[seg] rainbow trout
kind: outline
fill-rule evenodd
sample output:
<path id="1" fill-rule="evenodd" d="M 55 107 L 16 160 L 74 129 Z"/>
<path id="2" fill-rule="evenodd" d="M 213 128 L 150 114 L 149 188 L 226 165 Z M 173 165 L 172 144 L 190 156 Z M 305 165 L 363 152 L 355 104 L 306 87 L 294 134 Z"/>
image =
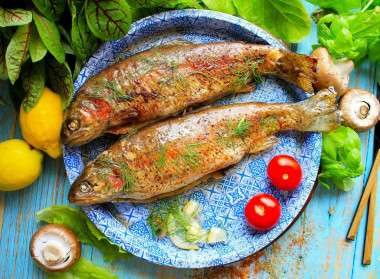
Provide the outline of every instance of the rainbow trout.
<path id="1" fill-rule="evenodd" d="M 308 131 L 329 131 L 336 128 L 340 125 L 340 110 L 336 107 L 335 91 L 326 89 L 304 101 L 292 104 L 279 104 L 249 103 L 228 105 L 201 111 L 181 117 L 167 120 L 145 127 L 130 136 L 120 139 L 87 165 L 82 173 L 72 185 L 69 194 L 69 202 L 82 205 L 106 202 L 150 202 L 157 199 L 174 195 L 184 191 L 215 175 L 219 171 L 237 163 L 246 155 L 266 149 L 277 143 L 276 132 L 289 130 Z"/>
<path id="2" fill-rule="evenodd" d="M 118 134 L 130 132 L 149 123 L 175 115 L 190 106 L 195 106 L 201 103 L 210 102 L 232 93 L 250 92 L 255 89 L 262 75 L 271 74 L 288 81 L 308 92 L 313 92 L 312 84 L 315 80 L 316 60 L 305 55 L 297 54 L 264 45 L 256 45 L 239 42 L 225 42 L 194 45 L 176 45 L 155 47 L 130 57 L 112 66 L 89 78 L 78 91 L 70 107 L 66 112 L 61 134 L 61 141 L 67 145 L 82 145 L 94 139 L 107 132 Z"/>

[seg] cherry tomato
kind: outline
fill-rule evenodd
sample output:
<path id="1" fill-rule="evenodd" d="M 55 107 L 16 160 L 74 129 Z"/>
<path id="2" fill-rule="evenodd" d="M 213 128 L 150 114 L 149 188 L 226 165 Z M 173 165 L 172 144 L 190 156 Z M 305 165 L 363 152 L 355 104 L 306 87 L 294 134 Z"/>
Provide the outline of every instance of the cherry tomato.
<path id="1" fill-rule="evenodd" d="M 257 195 L 256 195 L 249 200 L 245 208 L 245 217 L 248 223 L 254 228 L 258 230 L 267 230 L 272 228 L 276 225 L 280 218 L 281 214 L 281 208 L 280 204 L 276 198 L 268 194 L 262 193 Z"/>
<path id="2" fill-rule="evenodd" d="M 296 159 L 291 156 L 287 155 L 278 155 L 273 158 L 268 164 L 267 173 L 270 179 L 274 186 L 281 190 L 285 190 L 286 191 L 291 190 L 297 187 L 301 183 L 302 177 L 302 170 L 300 165 Z"/>

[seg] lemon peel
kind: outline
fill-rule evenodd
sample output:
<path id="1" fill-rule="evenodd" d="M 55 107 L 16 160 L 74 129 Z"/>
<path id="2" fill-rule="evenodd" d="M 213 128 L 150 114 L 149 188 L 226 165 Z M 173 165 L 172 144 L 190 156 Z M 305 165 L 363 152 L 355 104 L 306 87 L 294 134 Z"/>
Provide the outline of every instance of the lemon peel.
<path id="1" fill-rule="evenodd" d="M 0 143 L 0 191 L 11 191 L 18 190 L 30 185 L 38 178 L 41 173 L 42 169 L 43 153 L 37 149 L 33 149 L 28 143 L 23 140 L 17 139 L 13 139 Z"/>
<path id="2" fill-rule="evenodd" d="M 22 135 L 27 142 L 35 148 L 44 151 L 51 157 L 55 159 L 62 156 L 62 144 L 60 140 L 60 132 L 63 120 L 63 114 L 60 96 L 48 88 L 46 86 L 39 101 L 35 107 L 28 112 L 25 111 L 22 104 L 20 110 L 20 124 Z"/>

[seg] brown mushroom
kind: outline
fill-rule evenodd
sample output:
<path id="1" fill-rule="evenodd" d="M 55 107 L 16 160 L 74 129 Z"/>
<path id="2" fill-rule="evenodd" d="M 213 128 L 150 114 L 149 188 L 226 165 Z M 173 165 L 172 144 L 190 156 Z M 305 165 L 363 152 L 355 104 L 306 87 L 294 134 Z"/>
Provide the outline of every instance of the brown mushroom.
<path id="1" fill-rule="evenodd" d="M 366 131 L 370 129 L 375 126 L 379 119 L 380 115 L 380 106 L 379 102 L 375 96 L 371 92 L 361 89 L 355 88 L 349 90 L 343 95 L 339 101 L 339 106 L 342 111 L 343 125 L 351 128 L 358 132 Z"/>
<path id="2" fill-rule="evenodd" d="M 354 64 L 352 60 L 346 58 L 338 59 L 334 59 L 329 53 L 327 49 L 323 47 L 318 47 L 310 56 L 318 59 L 318 65 L 317 63 L 318 71 L 316 77 L 318 81 L 317 83 L 313 84 L 314 88 L 318 91 L 333 86 L 338 96 L 343 95 L 348 89 L 349 83 L 350 81 L 349 74 L 354 68 Z"/>
<path id="3" fill-rule="evenodd" d="M 33 236 L 30 243 L 30 252 L 33 259 L 35 261 L 43 268 L 50 271 L 61 271 L 73 265 L 81 256 L 81 244 L 76 234 L 72 230 L 65 226 L 58 224 L 49 224 L 39 229 Z"/>

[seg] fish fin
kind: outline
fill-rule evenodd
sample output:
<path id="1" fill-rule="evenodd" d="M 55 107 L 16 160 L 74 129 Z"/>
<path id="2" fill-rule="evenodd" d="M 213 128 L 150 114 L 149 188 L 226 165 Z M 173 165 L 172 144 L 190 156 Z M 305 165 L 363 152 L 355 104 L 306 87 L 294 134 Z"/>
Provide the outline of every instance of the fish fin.
<path id="1" fill-rule="evenodd" d="M 297 130 L 302 131 L 324 132 L 333 130 L 337 128 L 341 125 L 341 115 L 342 113 L 339 109 L 336 102 L 336 93 L 332 87 L 322 90 L 315 95 L 307 99 L 296 104 L 304 113 L 304 120 Z"/>
<path id="2" fill-rule="evenodd" d="M 300 88 L 309 93 L 313 93 L 314 91 L 312 84 L 313 83 L 317 82 L 316 76 L 317 64 L 317 59 L 305 55 L 294 53 L 287 51 L 276 49 L 272 49 L 268 55 L 270 59 L 275 61 L 275 75 L 285 80 L 290 82 Z"/>
<path id="3" fill-rule="evenodd" d="M 249 93 L 257 89 L 258 85 L 257 83 L 252 83 L 248 84 L 244 86 L 240 89 L 239 88 L 238 93 Z"/>
<path id="4" fill-rule="evenodd" d="M 270 136 L 264 141 L 260 144 L 256 144 L 252 147 L 250 148 L 248 152 L 251 154 L 256 153 L 263 150 L 271 148 L 271 147 L 276 145 L 281 142 L 280 141 L 276 136 Z"/>
<path id="5" fill-rule="evenodd" d="M 133 129 L 132 125 L 128 124 L 128 125 L 114 127 L 110 128 L 105 131 L 107 133 L 118 135 L 123 134 L 128 134 L 134 131 L 136 129 Z"/>

